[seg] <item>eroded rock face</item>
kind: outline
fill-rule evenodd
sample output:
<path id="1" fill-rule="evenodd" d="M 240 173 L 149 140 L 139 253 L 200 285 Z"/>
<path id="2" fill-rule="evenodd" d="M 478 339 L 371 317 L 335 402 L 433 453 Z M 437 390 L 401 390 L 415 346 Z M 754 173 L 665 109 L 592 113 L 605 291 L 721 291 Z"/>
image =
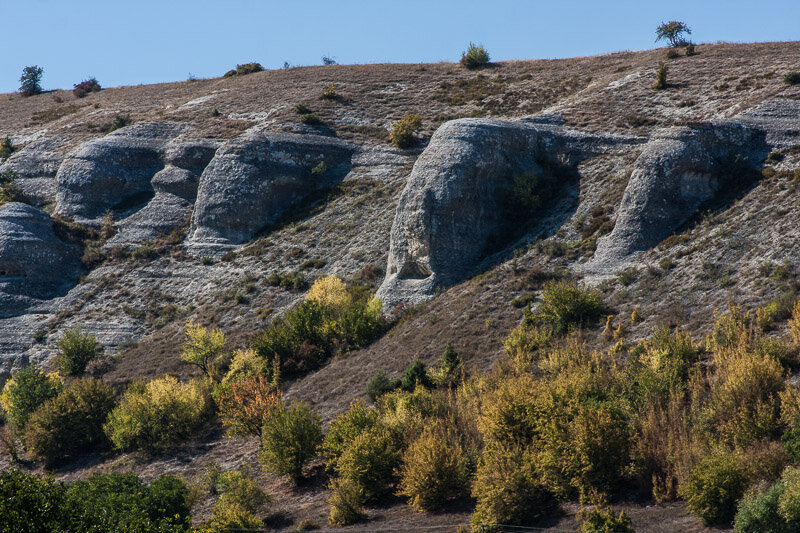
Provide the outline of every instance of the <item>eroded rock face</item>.
<path id="1" fill-rule="evenodd" d="M 60 166 L 65 157 L 64 148 L 66 142 L 60 137 L 55 136 L 42 138 L 32 142 L 13 154 L 0 167 L 0 172 L 9 171 L 14 171 L 17 175 L 16 185 L 20 187 L 27 198 L 39 205 L 55 199 L 57 189 L 55 177 Z"/>
<path id="2" fill-rule="evenodd" d="M 739 177 L 726 172 L 730 162 L 745 156 L 750 164 L 759 164 L 769 151 L 763 130 L 733 121 L 722 121 L 698 126 L 663 129 L 647 144 L 637 159 L 618 211 L 615 227 L 610 234 L 599 239 L 593 265 L 599 269 L 613 264 L 635 252 L 647 249 L 657 244 L 690 218 L 700 207 L 736 183 Z"/>
<path id="3" fill-rule="evenodd" d="M 113 246 L 121 244 L 141 243 L 169 233 L 187 223 L 191 216 L 197 192 L 200 175 L 213 157 L 218 145 L 215 141 L 206 140 L 183 142 L 178 139 L 166 147 L 164 158 L 166 166 L 152 177 L 151 185 L 155 194 L 146 206 L 117 223 L 118 234 L 108 243 Z"/>
<path id="4" fill-rule="evenodd" d="M 101 138 L 85 143 L 63 161 L 57 173 L 57 213 L 75 218 L 80 221 L 97 221 L 109 210 L 119 213 L 141 205 L 150 199 L 155 193 L 151 182 L 154 176 L 165 167 L 165 150 L 169 142 L 188 129 L 185 125 L 168 122 L 151 122 L 124 127 Z"/>
<path id="5" fill-rule="evenodd" d="M 273 223 L 316 190 L 329 187 L 340 181 L 351 168 L 353 146 L 337 139 L 323 136 L 252 132 L 228 142 L 219 149 L 201 176 L 188 243 L 196 245 L 227 245 L 245 242 L 266 226 Z M 320 176 L 314 176 L 311 170 L 324 160 L 327 170 Z"/>
<path id="6" fill-rule="evenodd" d="M 0 206 L 0 316 L 9 316 L 15 314 L 26 305 L 30 298 L 50 298 L 76 282 L 80 274 L 80 251 L 78 247 L 64 243 L 55 234 L 52 221 L 48 214 L 41 210 L 26 204 L 13 202 Z"/>
<path id="7" fill-rule="evenodd" d="M 602 137 L 567 130 L 560 126 L 531 120 L 510 122 L 480 119 L 462 119 L 449 122 L 439 128 L 415 164 L 399 203 L 393 224 L 386 278 L 377 293 L 388 307 L 400 302 L 417 303 L 430 297 L 436 287 L 450 285 L 463 279 L 473 272 L 494 237 L 502 232 L 502 226 L 509 222 L 498 204 L 498 191 L 510 186 L 515 175 L 530 171 L 541 171 L 540 162 L 557 160 L 560 156 L 573 164 L 590 155 L 611 151 L 621 146 L 639 143 L 641 139 L 610 136 Z"/>

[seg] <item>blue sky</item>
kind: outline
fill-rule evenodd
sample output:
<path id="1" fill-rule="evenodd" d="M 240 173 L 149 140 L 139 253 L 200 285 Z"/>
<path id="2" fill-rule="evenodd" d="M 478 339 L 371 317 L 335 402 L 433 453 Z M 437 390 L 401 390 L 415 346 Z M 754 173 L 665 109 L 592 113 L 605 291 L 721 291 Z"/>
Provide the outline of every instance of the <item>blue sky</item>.
<path id="1" fill-rule="evenodd" d="M 324 0 L 0 0 L 0 92 L 17 91 L 22 68 L 34 64 L 44 67 L 43 88 L 72 88 L 73 84 L 94 75 L 103 86 L 111 86 L 186 80 L 190 73 L 196 77 L 216 77 L 238 64 L 257 60 L 266 68 L 280 68 L 286 60 L 293 65 L 320 65 L 322 55 L 333 57 L 340 63 L 428 62 L 457 60 L 470 41 L 484 44 L 493 60 L 571 57 L 654 47 L 654 29 L 661 21 L 682 20 L 693 29 L 692 40 L 697 43 L 723 41 L 740 42 L 800 40 L 800 0 L 714 0 L 710 1 L 586 0 L 416 0 L 386 1 Z"/>

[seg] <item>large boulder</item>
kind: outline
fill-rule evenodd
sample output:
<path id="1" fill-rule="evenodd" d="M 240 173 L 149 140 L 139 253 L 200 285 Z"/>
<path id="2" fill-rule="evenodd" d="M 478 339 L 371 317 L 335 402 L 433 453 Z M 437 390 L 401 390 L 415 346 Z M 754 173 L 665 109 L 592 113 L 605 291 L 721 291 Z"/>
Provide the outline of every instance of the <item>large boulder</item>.
<path id="1" fill-rule="evenodd" d="M 31 298 L 41 299 L 54 297 L 75 284 L 80 274 L 80 260 L 81 250 L 76 246 L 68 244 L 59 239 L 54 231 L 53 222 L 46 212 L 26 204 L 14 202 L 0 206 L 0 316 L 9 316 L 15 314 L 28 303 Z"/>
<path id="2" fill-rule="evenodd" d="M 11 155 L 0 167 L 0 172 L 11 171 L 17 173 L 16 185 L 20 187 L 27 198 L 40 205 L 55 199 L 57 187 L 55 177 L 60 166 L 65 157 L 65 149 L 66 141 L 58 136 L 41 138 L 29 143 L 25 147 Z"/>
<path id="3" fill-rule="evenodd" d="M 748 184 L 742 182 L 742 174 L 748 172 L 747 166 L 757 165 L 763 160 L 769 150 L 762 130 L 734 121 L 721 121 L 706 124 L 660 130 L 646 146 L 636 161 L 619 209 L 614 229 L 610 234 L 598 240 L 596 253 L 589 269 L 610 269 L 635 252 L 652 248 L 683 224 L 703 206 L 712 201 L 722 193 L 729 194 Z"/>
<path id="4" fill-rule="evenodd" d="M 154 190 L 151 182 L 154 176 L 165 167 L 165 150 L 169 142 L 189 129 L 186 125 L 169 122 L 148 122 L 134 125 L 119 129 L 101 138 L 84 143 L 61 164 L 56 177 L 58 189 L 56 197 L 57 203 L 56 212 L 84 222 L 98 222 L 108 210 L 125 213 L 140 207 L 154 195 Z"/>
<path id="5" fill-rule="evenodd" d="M 286 213 L 316 191 L 330 187 L 341 181 L 351 168 L 354 148 L 347 143 L 335 138 L 311 135 L 251 132 L 228 142 L 219 149 L 201 176 L 188 243 L 196 245 L 228 245 L 239 244 L 248 240 L 265 227 L 276 222 Z M 327 170 L 318 176 L 311 171 L 323 161 Z"/>
<path id="6" fill-rule="evenodd" d="M 591 155 L 608 152 L 642 141 L 636 138 L 612 136 L 596 136 L 567 130 L 560 126 L 529 120 L 511 122 L 482 119 L 461 119 L 445 123 L 439 128 L 415 164 L 399 202 L 392 228 L 386 277 L 378 292 L 385 305 L 392 306 L 398 302 L 417 303 L 431 297 L 437 287 L 451 285 L 471 275 L 488 250 L 503 245 L 492 241 L 510 225 L 522 222 L 509 220 L 498 201 L 499 191 L 508 189 L 516 175 L 531 171 L 543 172 L 541 166 L 558 166 L 567 161 L 572 165 Z"/>

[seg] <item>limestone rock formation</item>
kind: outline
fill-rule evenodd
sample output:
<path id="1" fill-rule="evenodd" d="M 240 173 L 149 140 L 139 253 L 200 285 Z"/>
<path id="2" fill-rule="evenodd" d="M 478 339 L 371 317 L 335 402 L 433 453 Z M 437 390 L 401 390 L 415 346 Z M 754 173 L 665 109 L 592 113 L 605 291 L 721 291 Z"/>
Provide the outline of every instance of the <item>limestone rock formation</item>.
<path id="1" fill-rule="evenodd" d="M 399 302 L 416 303 L 430 297 L 436 287 L 450 285 L 463 279 L 473 272 L 495 235 L 501 233 L 507 217 L 498 204 L 498 191 L 510 186 L 515 175 L 530 171 L 541 171 L 540 162 L 554 162 L 560 157 L 572 164 L 592 155 L 611 151 L 642 142 L 639 138 L 615 136 L 596 136 L 568 130 L 556 125 L 549 116 L 547 121 L 527 120 L 510 122 L 482 119 L 464 119 L 448 122 L 438 129 L 414 166 L 398 205 L 393 226 L 386 277 L 378 292 L 387 307 Z"/>
<path id="2" fill-rule="evenodd" d="M 9 171 L 14 171 L 18 177 L 16 183 L 30 200 L 40 204 L 53 200 L 56 195 L 56 174 L 65 157 L 66 141 L 58 136 L 42 137 L 30 143 L 20 150 L 12 154 L 0 167 L 0 172 Z"/>
<path id="3" fill-rule="evenodd" d="M 166 146 L 164 159 L 166 166 L 152 177 L 151 185 L 156 195 L 143 207 L 118 223 L 118 233 L 108 244 L 113 245 L 139 243 L 167 234 L 187 223 L 191 215 L 196 197 L 200 174 L 213 157 L 218 145 L 215 141 L 205 140 L 184 142 L 179 139 Z"/>
<path id="4" fill-rule="evenodd" d="M 337 184 L 351 168 L 354 147 L 335 138 L 310 135 L 252 132 L 228 142 L 220 148 L 201 176 L 188 244 L 201 245 L 220 245 L 239 244 L 251 238 L 264 227 L 277 221 L 281 216 L 315 191 Z M 326 171 L 320 175 L 311 171 L 324 161 Z"/>
<path id="5" fill-rule="evenodd" d="M 148 122 L 125 127 L 103 137 L 85 143 L 63 161 L 56 177 L 58 189 L 56 197 L 57 203 L 56 212 L 83 221 L 98 221 L 108 209 L 118 213 L 140 206 L 154 195 L 151 179 L 165 167 L 164 152 L 169 142 L 188 129 L 185 125 L 168 122 Z"/>
<path id="6" fill-rule="evenodd" d="M 29 302 L 30 298 L 50 298 L 75 282 L 80 274 L 80 248 L 61 241 L 54 232 L 53 223 L 48 214 L 41 210 L 26 204 L 14 202 L 0 206 L 0 316 L 9 316 L 15 314 Z"/>
<path id="7" fill-rule="evenodd" d="M 741 177 L 730 171 L 737 158 L 742 162 L 745 157 L 749 164 L 759 164 L 769 151 L 762 130 L 734 121 L 720 121 L 702 125 L 664 129 L 658 132 L 645 147 L 637 159 L 618 211 L 615 227 L 609 235 L 599 239 L 595 256 L 591 266 L 594 270 L 608 268 L 636 251 L 645 250 L 657 244 L 690 218 L 700 207 L 720 193 L 728 193 Z"/>

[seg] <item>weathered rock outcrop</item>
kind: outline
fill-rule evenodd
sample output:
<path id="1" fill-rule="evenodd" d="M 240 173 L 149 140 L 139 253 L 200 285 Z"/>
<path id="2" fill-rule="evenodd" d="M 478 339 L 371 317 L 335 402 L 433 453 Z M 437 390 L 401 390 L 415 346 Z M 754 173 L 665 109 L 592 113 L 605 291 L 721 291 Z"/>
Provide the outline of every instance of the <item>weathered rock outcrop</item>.
<path id="1" fill-rule="evenodd" d="M 0 172 L 9 171 L 14 171 L 18 176 L 16 183 L 23 191 L 28 199 L 39 204 L 54 200 L 56 195 L 56 175 L 59 168 L 66 155 L 65 150 L 66 141 L 59 136 L 46 137 L 33 141 L 17 152 L 13 153 L 9 159 L 0 166 Z"/>
<path id="2" fill-rule="evenodd" d="M 80 273 L 80 251 L 78 247 L 64 243 L 55 234 L 52 221 L 48 214 L 41 210 L 26 204 L 13 202 L 3 205 L 0 209 L 0 316 L 7 316 L 15 314 L 29 302 L 30 298 L 50 298 L 77 281 Z"/>
<path id="3" fill-rule="evenodd" d="M 595 256 L 588 270 L 597 270 L 612 267 L 622 259 L 637 251 L 645 250 L 657 244 L 690 218 L 698 209 L 721 193 L 729 193 L 732 186 L 739 186 L 740 175 L 732 175 L 736 158 L 748 158 L 748 164 L 759 164 L 768 152 L 764 131 L 733 121 L 722 121 L 698 126 L 671 128 L 659 131 L 646 146 L 636 161 L 619 209 L 614 230 L 608 235 L 599 239 Z"/>
<path id="4" fill-rule="evenodd" d="M 56 197 L 57 203 L 56 212 L 83 221 L 97 221 L 108 209 L 120 214 L 142 205 L 154 195 L 154 190 L 151 182 L 154 176 L 165 167 L 164 155 L 167 144 L 189 128 L 185 125 L 168 122 L 150 122 L 125 127 L 101 138 L 84 143 L 61 164 L 56 177 L 58 189 Z"/>
<path id="5" fill-rule="evenodd" d="M 119 222 L 117 235 L 110 241 L 110 245 L 140 243 L 167 234 L 187 223 L 191 216 L 197 192 L 200 175 L 213 157 L 218 145 L 215 141 L 206 140 L 183 142 L 179 139 L 167 146 L 163 157 L 166 166 L 152 177 L 151 184 L 155 194 L 146 206 Z"/>
<path id="6" fill-rule="evenodd" d="M 589 156 L 610 151 L 641 142 L 638 138 L 611 136 L 602 137 L 567 130 L 560 126 L 529 120 L 510 122 L 481 119 L 462 119 L 449 122 L 439 128 L 415 164 L 399 203 L 393 224 L 386 278 L 377 293 L 388 307 L 400 301 L 416 303 L 430 297 L 436 287 L 450 285 L 463 279 L 473 272 L 492 240 L 508 222 L 498 203 L 498 190 L 509 187 L 515 175 L 533 170 L 541 172 L 540 161 L 554 161 L 561 156 L 573 164 Z"/>
<path id="7" fill-rule="evenodd" d="M 315 191 L 332 186 L 341 180 L 350 169 L 354 147 L 336 138 L 308 135 L 252 132 L 228 142 L 220 148 L 201 176 L 189 239 L 191 245 L 218 245 L 239 244 L 249 239 L 266 226 L 275 222 L 283 215 Z M 322 175 L 316 175 L 311 171 L 323 161 L 327 170 Z"/>

